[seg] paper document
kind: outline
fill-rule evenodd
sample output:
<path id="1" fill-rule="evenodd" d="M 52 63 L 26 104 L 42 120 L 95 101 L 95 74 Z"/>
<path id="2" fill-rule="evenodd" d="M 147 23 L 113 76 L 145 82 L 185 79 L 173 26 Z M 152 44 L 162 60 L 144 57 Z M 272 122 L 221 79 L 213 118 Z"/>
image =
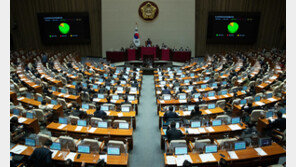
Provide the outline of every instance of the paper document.
<path id="1" fill-rule="evenodd" d="M 273 76 L 269 79 L 273 80 L 277 78 L 276 76 Z"/>
<path id="2" fill-rule="evenodd" d="M 208 97 L 208 99 L 213 100 L 217 98 L 214 96 L 210 96 L 212 97 Z"/>
<path id="3" fill-rule="evenodd" d="M 83 126 L 77 126 L 75 130 L 76 131 L 81 131 L 82 127 Z"/>
<path id="4" fill-rule="evenodd" d="M 236 151 L 228 151 L 228 153 L 231 159 L 238 159 L 238 157 L 236 153 L 234 152 Z"/>
<path id="5" fill-rule="evenodd" d="M 265 103 L 258 101 L 254 103 L 260 106 L 261 106 L 265 105 Z"/>
<path id="6" fill-rule="evenodd" d="M 117 114 L 119 116 L 117 117 L 122 117 L 123 115 L 123 113 L 121 112 Z"/>
<path id="7" fill-rule="evenodd" d="M 277 101 L 276 99 L 272 98 L 270 98 L 266 99 L 272 102 Z"/>
<path id="8" fill-rule="evenodd" d="M 233 131 L 237 130 L 241 130 L 241 127 L 236 124 L 232 125 L 228 125 L 229 128 Z"/>
<path id="9" fill-rule="evenodd" d="M 199 132 L 202 133 L 206 133 L 206 132 L 205 128 L 198 128 Z"/>
<path id="10" fill-rule="evenodd" d="M 216 161 L 216 160 L 212 153 L 208 153 L 210 154 L 199 154 L 199 156 L 202 161 L 203 162 Z"/>
<path id="11" fill-rule="evenodd" d="M 51 158 L 54 158 L 58 151 L 59 150 L 50 150 L 53 152 Z"/>
<path id="12" fill-rule="evenodd" d="M 22 123 L 27 120 L 27 118 L 21 117 L 18 119 L 19 124 L 20 123 Z"/>
<path id="13" fill-rule="evenodd" d="M 198 98 L 194 98 L 195 103 L 196 102 L 199 102 L 199 99 Z"/>
<path id="14" fill-rule="evenodd" d="M 187 103 L 187 100 L 179 100 L 179 103 Z"/>
<path id="15" fill-rule="evenodd" d="M 54 105 L 52 104 L 48 104 L 47 107 L 51 109 L 53 109 Z"/>
<path id="16" fill-rule="evenodd" d="M 185 116 L 189 116 L 191 113 L 191 111 L 183 111 L 183 115 Z"/>
<path id="17" fill-rule="evenodd" d="M 22 97 L 18 98 L 18 100 L 23 100 L 24 98 L 25 97 Z"/>
<path id="18" fill-rule="evenodd" d="M 99 159 L 103 159 L 106 164 L 107 160 L 107 154 L 103 155 L 100 155 Z"/>
<path id="19" fill-rule="evenodd" d="M 163 100 L 159 100 L 160 103 L 165 103 L 165 101 Z"/>
<path id="20" fill-rule="evenodd" d="M 27 149 L 27 146 L 21 145 L 17 145 L 17 146 L 10 150 L 10 152 L 14 153 L 15 154 L 20 154 L 25 150 Z"/>
<path id="21" fill-rule="evenodd" d="M 71 96 L 70 95 L 66 95 L 63 97 L 67 98 Z"/>
<path id="22" fill-rule="evenodd" d="M 255 148 L 256 152 L 257 151 L 259 155 L 264 156 L 268 154 L 261 148 Z"/>
<path id="23" fill-rule="evenodd" d="M 199 133 L 198 129 L 188 128 L 187 131 L 189 134 L 199 134 Z"/>
<path id="24" fill-rule="evenodd" d="M 110 101 L 113 103 L 116 103 L 118 101 L 116 100 L 111 99 Z"/>
<path id="25" fill-rule="evenodd" d="M 173 156 L 166 156 L 166 161 L 168 165 L 172 165 L 176 164 L 175 157 Z"/>
<path id="26" fill-rule="evenodd" d="M 228 95 L 223 95 L 225 98 L 230 96 Z"/>
<path id="27" fill-rule="evenodd" d="M 175 159 L 178 167 L 179 166 L 183 166 L 184 161 L 187 160 L 192 163 L 192 160 L 190 156 L 188 155 L 178 155 Z"/>
<path id="28" fill-rule="evenodd" d="M 63 124 L 59 126 L 58 129 L 63 129 L 66 125 L 67 124 Z"/>
<path id="29" fill-rule="evenodd" d="M 204 111 L 208 114 L 209 114 L 213 113 L 209 110 L 206 110 Z"/>
<path id="30" fill-rule="evenodd" d="M 87 131 L 92 133 L 95 132 L 96 128 L 92 128 Z"/>
<path id="31" fill-rule="evenodd" d="M 74 160 L 76 155 L 76 153 L 71 152 L 66 156 L 65 160 L 70 159 L 71 159 L 73 163 Z"/>
<path id="32" fill-rule="evenodd" d="M 206 129 L 210 132 L 214 132 L 215 130 L 211 127 L 206 127 Z"/>

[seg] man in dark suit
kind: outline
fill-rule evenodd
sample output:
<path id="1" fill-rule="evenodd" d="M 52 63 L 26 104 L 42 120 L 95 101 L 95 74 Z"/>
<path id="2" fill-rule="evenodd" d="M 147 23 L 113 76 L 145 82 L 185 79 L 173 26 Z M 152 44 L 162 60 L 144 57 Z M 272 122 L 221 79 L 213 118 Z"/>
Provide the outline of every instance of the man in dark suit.
<path id="1" fill-rule="evenodd" d="M 49 149 L 52 144 L 52 142 L 51 140 L 47 140 L 44 145 L 44 146 L 39 148 L 35 148 L 32 154 L 29 158 L 29 162 L 31 162 L 32 163 L 34 167 L 51 167 L 53 166 L 53 162 L 51 158 L 52 153 Z"/>
<path id="2" fill-rule="evenodd" d="M 273 129 L 278 129 L 282 132 L 286 130 L 286 118 L 283 118 L 282 115 L 283 115 L 282 113 L 278 111 L 277 113 L 277 117 L 279 117 L 273 122 L 272 123 L 269 119 L 270 127 Z"/>
<path id="3" fill-rule="evenodd" d="M 166 88 L 168 87 L 166 86 L 164 86 L 164 90 L 162 90 L 162 94 L 171 94 L 170 90 Z"/>
<path id="4" fill-rule="evenodd" d="M 199 105 L 195 105 L 194 110 L 192 110 L 190 115 L 191 117 L 192 118 L 196 118 L 200 117 L 202 113 L 199 109 Z"/>
<path id="5" fill-rule="evenodd" d="M 107 115 L 104 111 L 98 108 L 97 109 L 94 113 L 94 117 L 95 117 L 99 118 L 104 119 Z"/>
<path id="6" fill-rule="evenodd" d="M 168 139 L 169 143 L 171 140 L 177 140 L 182 138 L 183 136 L 182 132 L 181 131 L 181 130 L 176 129 L 176 124 L 177 123 L 173 122 L 170 124 L 170 128 L 167 130 L 166 135 Z"/>
<path id="7" fill-rule="evenodd" d="M 169 108 L 169 111 L 165 112 L 164 116 L 164 120 L 166 120 L 170 118 L 178 118 L 179 117 L 174 111 L 173 113 L 173 108 L 171 105 Z"/>

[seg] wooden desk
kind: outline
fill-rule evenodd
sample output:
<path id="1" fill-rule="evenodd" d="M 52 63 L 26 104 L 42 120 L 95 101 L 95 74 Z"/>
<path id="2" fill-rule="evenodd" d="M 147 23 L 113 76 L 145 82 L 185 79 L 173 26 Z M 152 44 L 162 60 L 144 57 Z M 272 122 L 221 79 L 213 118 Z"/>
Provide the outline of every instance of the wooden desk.
<path id="1" fill-rule="evenodd" d="M 190 152 L 188 154 L 191 158 L 193 162 L 193 165 L 204 166 L 217 166 L 218 161 L 222 158 L 223 158 L 231 164 L 231 166 L 240 166 L 238 167 L 246 166 L 250 167 L 251 166 L 265 166 L 277 163 L 279 158 L 279 157 L 287 155 L 286 154 L 286 150 L 276 143 L 272 143 L 272 145 L 268 146 L 261 147 L 261 149 L 265 151 L 268 154 L 264 156 L 259 155 L 255 149 L 250 147 L 248 147 L 244 150 L 239 150 L 234 152 L 238 155 L 238 159 L 231 159 L 227 151 L 223 150 L 218 150 L 218 152 L 216 153 L 212 153 L 215 159 L 215 161 L 204 162 L 203 163 L 201 158 L 200 157 L 201 154 Z M 165 165 L 166 166 L 177 166 L 175 165 L 168 165 L 166 157 L 166 153 L 164 153 Z M 222 157 L 220 154 L 224 155 L 226 157 Z M 176 158 L 178 156 L 172 155 Z"/>
<path id="2" fill-rule="evenodd" d="M 273 76 L 268 79 L 268 80 L 263 83 L 262 83 L 259 85 L 255 87 L 256 91 L 256 93 L 257 93 L 261 92 L 269 86 L 276 80 L 278 80 L 276 79 L 280 76 L 278 75 L 273 75 Z"/>
<path id="3" fill-rule="evenodd" d="M 76 132 L 77 125 L 71 125 L 69 124 L 64 127 L 61 129 L 58 128 L 58 127 L 63 124 L 51 122 L 46 128 L 51 132 L 53 136 L 68 135 L 78 139 L 85 138 L 90 138 L 109 137 L 116 139 L 121 139 L 123 142 L 126 138 L 128 140 L 130 148 L 131 150 L 133 147 L 133 128 L 127 129 L 114 129 L 110 127 L 108 128 L 95 128 L 95 131 L 93 132 L 87 131 L 90 130 L 91 126 L 84 127 L 83 126 L 81 130 L 77 131 Z"/>
<path id="4" fill-rule="evenodd" d="M 65 98 L 67 102 L 75 101 L 76 103 L 81 104 L 81 98 L 82 97 L 68 94 L 65 94 L 60 92 L 54 91 L 56 92 L 52 92 L 52 95 L 57 96 L 55 97 Z"/>
<path id="5" fill-rule="evenodd" d="M 233 93 L 229 94 L 231 93 L 229 93 L 225 95 L 216 95 L 212 97 L 214 98 L 210 97 L 203 97 L 203 100 L 207 102 L 211 102 L 220 100 L 232 98 L 233 97 Z M 238 91 L 237 94 L 237 96 L 241 96 L 247 94 L 244 92 Z M 197 101 L 193 101 L 191 102 L 195 102 Z"/>
<path id="6" fill-rule="evenodd" d="M 112 155 L 107 155 L 107 163 L 105 163 L 109 166 L 116 166 L 118 165 L 123 166 L 127 166 L 128 164 L 128 153 L 120 153 L 122 154 L 118 156 Z M 77 159 L 78 153 L 75 156 L 73 163 L 80 163 L 84 162 L 87 164 L 97 164 L 100 158 L 100 154 L 96 154 L 90 153 L 91 154 L 79 153 L 81 155 L 79 159 Z M 58 151 L 54 157 L 52 159 L 55 161 L 66 161 L 64 157 L 67 157 L 68 154 L 72 152 L 66 151 Z M 20 155 L 29 156 L 32 154 L 35 148 L 36 147 L 27 146 L 27 147 L 24 151 L 20 153 Z M 19 145 L 23 146 L 25 145 L 18 144 L 16 145 L 9 150 L 11 150 L 17 146 Z M 60 154 L 61 153 L 63 154 Z"/>
<path id="7" fill-rule="evenodd" d="M 17 68 L 17 72 L 18 76 L 22 82 L 26 84 L 30 89 L 35 91 L 36 93 L 40 93 L 42 92 L 42 88 L 41 86 L 36 84 L 36 83 L 28 79 L 24 74 L 24 68 L 23 70 L 20 66 Z"/>
<path id="8" fill-rule="evenodd" d="M 24 97 L 19 97 L 18 100 L 20 102 L 25 106 L 31 105 L 37 108 L 38 108 L 41 103 L 42 102 L 36 101 L 38 100 L 31 99 Z M 53 108 L 54 113 L 58 115 L 56 116 L 63 117 L 63 108 L 62 106 L 58 104 L 59 105 L 55 105 Z"/>
<path id="9" fill-rule="evenodd" d="M 17 94 L 14 92 L 10 91 L 10 101 L 13 102 L 14 105 L 17 105 L 18 103 L 17 98 Z"/>
<path id="10" fill-rule="evenodd" d="M 41 76 L 41 78 L 45 80 L 47 82 L 51 84 L 49 85 L 54 85 L 58 87 L 62 86 L 63 85 L 62 82 L 51 77 L 45 73 L 43 71 L 39 64 L 38 66 L 37 64 L 37 68 L 36 68 L 38 72 Z"/>
<path id="11" fill-rule="evenodd" d="M 26 118 L 26 121 L 25 121 L 20 124 L 24 125 L 24 128 L 29 131 L 35 134 L 38 134 L 40 131 L 40 127 L 38 123 L 38 121 L 35 117 L 34 119 Z M 15 115 L 19 118 L 22 118 L 21 116 L 19 116 Z M 12 115 L 14 114 L 10 114 L 10 117 L 14 116 Z M 25 118 L 24 116 L 23 119 L 24 118 Z"/>

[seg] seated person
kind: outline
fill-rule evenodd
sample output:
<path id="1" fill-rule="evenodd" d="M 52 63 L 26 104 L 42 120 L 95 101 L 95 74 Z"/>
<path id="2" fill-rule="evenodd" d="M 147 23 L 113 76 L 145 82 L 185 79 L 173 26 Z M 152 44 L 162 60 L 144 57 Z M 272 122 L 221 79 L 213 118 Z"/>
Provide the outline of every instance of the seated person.
<path id="1" fill-rule="evenodd" d="M 75 105 L 77 106 L 73 107 L 73 109 L 71 113 L 71 115 L 76 116 L 78 116 L 79 117 L 83 111 L 80 110 L 80 106 L 79 105 Z"/>
<path id="2" fill-rule="evenodd" d="M 106 112 L 98 108 L 97 108 L 95 112 L 94 113 L 94 117 L 103 119 L 107 116 Z"/>
<path id="3" fill-rule="evenodd" d="M 51 157 L 52 153 L 49 148 L 52 144 L 52 142 L 51 140 L 47 140 L 44 145 L 44 146 L 39 148 L 35 148 L 32 154 L 29 158 L 29 162 L 35 167 L 46 167 L 53 166 L 53 162 Z"/>
<path id="4" fill-rule="evenodd" d="M 176 115 L 178 114 L 173 111 L 173 107 L 171 106 L 170 106 L 168 111 L 166 111 L 164 115 L 164 119 L 165 121 L 169 119 L 170 118 L 177 118 L 180 116 Z"/>
<path id="5" fill-rule="evenodd" d="M 47 112 L 52 109 L 50 107 L 46 105 L 46 101 L 44 99 L 38 107 L 40 107 L 38 108 L 46 112 Z"/>
<path id="6" fill-rule="evenodd" d="M 172 140 L 178 140 L 182 138 L 183 136 L 182 131 L 178 129 L 176 129 L 176 123 L 174 122 L 172 122 L 166 133 L 167 138 L 169 142 Z"/>
<path id="7" fill-rule="evenodd" d="M 11 142 L 15 142 L 19 140 L 20 138 L 24 137 L 25 133 L 25 132 L 22 124 L 21 126 L 18 122 L 18 118 L 15 116 L 13 116 L 10 120 L 10 132 Z"/>
<path id="8" fill-rule="evenodd" d="M 168 86 L 164 86 L 164 90 L 162 90 L 162 94 L 171 94 L 170 90 L 166 87 Z"/>
<path id="9" fill-rule="evenodd" d="M 194 110 L 192 110 L 190 115 L 192 119 L 193 118 L 197 118 L 201 117 L 202 113 L 199 109 L 199 105 L 197 105 L 199 104 L 195 105 Z"/>
<path id="10" fill-rule="evenodd" d="M 270 122 L 269 127 L 272 129 L 277 129 L 281 131 L 282 132 L 286 130 L 286 118 L 283 118 L 282 115 L 283 115 L 281 111 L 280 113 L 278 110 L 277 115 L 278 118 L 272 122 L 269 120 L 269 124 Z"/>

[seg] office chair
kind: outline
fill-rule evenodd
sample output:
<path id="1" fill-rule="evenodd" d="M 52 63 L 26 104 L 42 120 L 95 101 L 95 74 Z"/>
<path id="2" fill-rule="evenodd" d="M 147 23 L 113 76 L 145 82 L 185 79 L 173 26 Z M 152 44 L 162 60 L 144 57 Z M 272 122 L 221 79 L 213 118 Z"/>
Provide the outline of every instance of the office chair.
<path id="1" fill-rule="evenodd" d="M 111 140 L 109 140 L 107 146 L 107 147 L 112 146 L 119 147 L 120 149 L 120 153 L 127 153 L 128 151 L 128 143 L 126 144 L 125 145 L 123 141 Z"/>
<path id="2" fill-rule="evenodd" d="M 57 143 L 58 141 L 61 145 L 61 150 L 65 150 L 66 151 L 70 150 L 72 152 L 76 152 L 77 144 L 78 144 L 78 140 L 71 138 L 73 137 L 65 136 L 60 136 L 58 140 L 57 138 Z"/>
<path id="3" fill-rule="evenodd" d="M 102 122 L 103 120 L 101 118 L 91 117 L 90 121 L 90 125 L 93 127 L 98 127 L 98 122 Z"/>
<path id="4" fill-rule="evenodd" d="M 211 144 L 211 140 L 209 139 L 198 139 L 200 140 L 196 139 L 194 143 L 196 143 L 194 145 L 194 149 L 199 153 L 203 153 L 204 149 L 205 146 L 209 144 Z"/>
<path id="5" fill-rule="evenodd" d="M 224 109 L 225 109 L 226 104 L 226 100 L 219 100 L 216 102 L 216 106 L 221 108 Z"/>
<path id="6" fill-rule="evenodd" d="M 174 153 L 174 148 L 180 146 L 187 147 L 186 140 L 171 140 L 169 144 L 167 140 L 166 143 L 167 143 L 166 147 L 167 145 L 166 152 L 172 153 L 173 151 Z"/>
<path id="7" fill-rule="evenodd" d="M 104 146 L 105 145 L 101 145 L 105 143 L 104 142 L 100 142 L 94 139 L 90 139 L 86 138 L 82 140 L 79 145 L 85 145 L 90 146 L 90 152 L 93 153 L 99 153 Z"/>
<path id="8" fill-rule="evenodd" d="M 250 116 L 251 123 L 252 121 L 253 123 L 258 121 L 258 120 L 261 116 L 263 114 L 264 110 L 256 109 L 257 110 L 253 110 Z"/>
<path id="9" fill-rule="evenodd" d="M 231 117 L 227 115 L 219 115 L 215 118 L 221 120 L 223 122 L 225 123 L 223 124 L 227 124 L 226 125 L 230 123 L 231 119 Z"/>

